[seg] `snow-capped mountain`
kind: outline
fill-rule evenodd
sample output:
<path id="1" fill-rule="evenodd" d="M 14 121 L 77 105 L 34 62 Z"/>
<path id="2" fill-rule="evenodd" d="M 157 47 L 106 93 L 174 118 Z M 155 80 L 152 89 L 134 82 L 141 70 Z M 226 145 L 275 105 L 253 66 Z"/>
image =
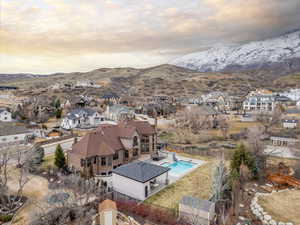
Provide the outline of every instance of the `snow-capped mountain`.
<path id="1" fill-rule="evenodd" d="M 234 72 L 252 70 L 266 70 L 275 72 L 279 74 L 283 74 L 291 72 L 300 71 L 300 31 L 296 31 L 291 33 L 285 34 L 277 38 L 268 39 L 263 41 L 252 42 L 244 45 L 227 46 L 215 47 L 205 51 L 189 54 L 174 60 L 170 64 L 195 70 L 202 72 Z"/>

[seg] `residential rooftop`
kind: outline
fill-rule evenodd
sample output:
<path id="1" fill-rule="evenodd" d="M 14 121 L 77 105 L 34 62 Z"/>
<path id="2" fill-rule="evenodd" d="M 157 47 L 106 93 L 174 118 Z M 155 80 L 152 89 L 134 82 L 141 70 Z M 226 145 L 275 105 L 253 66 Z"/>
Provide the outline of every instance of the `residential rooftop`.
<path id="1" fill-rule="evenodd" d="M 139 182 L 144 183 L 157 177 L 169 171 L 171 169 L 170 168 L 152 164 L 146 162 L 138 161 L 121 166 L 113 170 L 112 172 L 119 175 Z"/>
<path id="2" fill-rule="evenodd" d="M 210 201 L 198 198 L 197 198 L 190 196 L 185 196 L 181 199 L 180 203 L 184 205 L 186 205 L 192 208 L 201 209 L 199 210 L 207 211 L 209 212 L 214 203 Z"/>

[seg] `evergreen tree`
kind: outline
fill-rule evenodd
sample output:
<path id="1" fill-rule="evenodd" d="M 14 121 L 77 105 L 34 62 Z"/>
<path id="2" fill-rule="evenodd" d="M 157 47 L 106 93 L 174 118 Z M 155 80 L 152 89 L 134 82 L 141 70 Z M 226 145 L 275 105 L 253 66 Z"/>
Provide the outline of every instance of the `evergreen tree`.
<path id="1" fill-rule="evenodd" d="M 56 118 L 59 119 L 61 118 L 62 114 L 62 109 L 59 108 L 58 110 L 57 108 L 55 114 L 56 112 Z"/>
<path id="2" fill-rule="evenodd" d="M 57 99 L 54 104 L 54 105 L 56 109 L 60 109 L 61 106 L 60 99 Z"/>
<path id="3" fill-rule="evenodd" d="M 66 160 L 62 147 L 59 145 L 57 145 L 55 153 L 55 160 L 54 164 L 59 168 L 60 168 L 60 169 L 65 167 L 66 165 Z"/>
<path id="4" fill-rule="evenodd" d="M 255 161 L 254 158 L 250 152 L 246 150 L 245 146 L 242 144 L 240 144 L 235 151 L 232 157 L 230 164 L 231 171 L 231 175 L 235 175 L 233 176 L 235 177 L 240 174 L 240 167 L 242 164 L 246 165 L 249 169 L 251 171 L 252 175 L 256 175 L 257 173 L 257 169 L 255 165 Z"/>

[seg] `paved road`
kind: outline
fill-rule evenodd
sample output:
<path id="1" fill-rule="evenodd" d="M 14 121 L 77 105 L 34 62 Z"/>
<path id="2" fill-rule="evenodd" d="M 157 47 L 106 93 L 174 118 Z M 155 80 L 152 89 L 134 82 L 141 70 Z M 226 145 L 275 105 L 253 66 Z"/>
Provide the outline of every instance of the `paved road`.
<path id="1" fill-rule="evenodd" d="M 72 145 L 74 142 L 74 138 L 72 138 L 64 140 L 49 144 L 44 145 L 40 146 L 44 148 L 45 155 L 49 155 L 54 154 L 55 151 L 58 144 L 60 144 L 64 152 L 71 149 Z M 10 155 L 10 159 L 8 163 L 12 165 L 16 165 L 17 163 L 17 153 Z M 19 145 L 21 146 L 16 146 L 17 150 L 15 151 L 24 151 L 22 152 L 30 151 L 32 148 L 32 146 L 23 146 Z M 80 139 L 79 137 L 78 139 Z"/>

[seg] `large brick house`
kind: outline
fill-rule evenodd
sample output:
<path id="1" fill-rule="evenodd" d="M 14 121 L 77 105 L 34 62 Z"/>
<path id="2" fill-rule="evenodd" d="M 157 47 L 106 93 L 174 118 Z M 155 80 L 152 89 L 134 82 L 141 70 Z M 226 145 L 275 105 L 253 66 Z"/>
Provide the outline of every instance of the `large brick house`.
<path id="1" fill-rule="evenodd" d="M 141 154 L 155 154 L 157 150 L 156 148 L 157 138 L 156 129 L 146 121 L 125 121 L 116 125 L 101 125 L 94 131 L 86 135 L 79 141 L 73 145 L 71 150 L 68 153 L 68 163 L 69 167 L 77 171 L 79 171 L 88 176 L 105 176 L 110 175 L 112 170 L 122 165 L 137 159 L 139 158 Z"/>

